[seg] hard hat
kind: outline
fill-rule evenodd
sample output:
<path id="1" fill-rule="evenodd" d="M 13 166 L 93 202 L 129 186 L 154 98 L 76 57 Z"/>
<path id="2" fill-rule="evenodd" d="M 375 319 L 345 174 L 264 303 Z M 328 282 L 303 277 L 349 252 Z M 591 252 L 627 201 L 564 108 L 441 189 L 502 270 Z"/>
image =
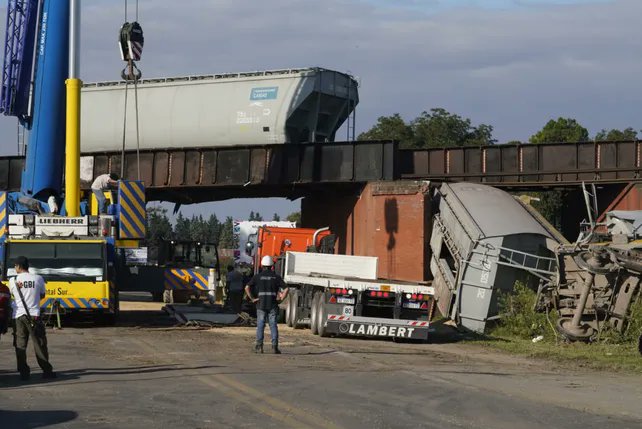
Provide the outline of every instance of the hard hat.
<path id="1" fill-rule="evenodd" d="M 267 255 L 263 257 L 261 261 L 261 266 L 268 267 L 274 266 L 273 265 L 273 261 L 271 256 Z"/>

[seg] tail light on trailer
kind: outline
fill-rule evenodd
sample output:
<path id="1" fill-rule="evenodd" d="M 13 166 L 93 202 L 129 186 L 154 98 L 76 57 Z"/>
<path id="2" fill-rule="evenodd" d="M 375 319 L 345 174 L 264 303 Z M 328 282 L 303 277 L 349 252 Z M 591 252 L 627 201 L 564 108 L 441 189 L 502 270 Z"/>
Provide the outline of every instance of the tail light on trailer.
<path id="1" fill-rule="evenodd" d="M 427 294 L 419 293 L 406 293 L 402 304 L 404 308 L 420 310 L 430 310 L 430 305 L 431 295 Z"/>
<path id="2" fill-rule="evenodd" d="M 330 288 L 329 290 L 331 294 L 336 295 L 353 295 L 353 290 L 344 288 Z"/>
<path id="3" fill-rule="evenodd" d="M 406 300 L 411 301 L 429 301 L 431 298 L 431 296 L 427 294 L 419 294 L 415 293 L 411 294 L 409 293 L 405 295 Z"/>
<path id="4" fill-rule="evenodd" d="M 372 290 L 368 292 L 368 296 L 374 298 L 389 298 L 394 297 L 394 293 L 385 291 L 378 291 Z"/>

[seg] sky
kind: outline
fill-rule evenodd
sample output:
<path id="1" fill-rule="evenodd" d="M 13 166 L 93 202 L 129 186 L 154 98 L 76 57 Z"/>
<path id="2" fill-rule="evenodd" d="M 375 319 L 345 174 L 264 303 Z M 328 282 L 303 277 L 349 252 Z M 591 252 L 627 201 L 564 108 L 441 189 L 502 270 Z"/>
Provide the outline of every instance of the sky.
<path id="1" fill-rule="evenodd" d="M 139 0 L 139 20 L 145 32 L 145 49 L 140 67 L 147 78 L 298 67 L 318 66 L 351 73 L 360 81 L 360 104 L 357 108 L 356 133 L 369 129 L 379 116 L 398 113 L 408 120 L 435 106 L 494 127 L 494 136 L 500 143 L 512 140 L 526 140 L 552 118 L 572 117 L 589 129 L 591 136 L 603 128 L 641 128 L 639 109 L 642 99 L 638 81 L 642 75 L 642 39 L 639 35 L 642 0 L 275 0 L 265 1 L 251 0 Z M 81 75 L 85 82 L 118 79 L 122 65 L 116 45 L 117 32 L 124 19 L 123 1 L 108 0 L 83 0 Z M 256 208 L 267 218 L 275 212 L 284 215 L 296 210 L 299 204 L 272 200 L 234 201 L 182 207 L 184 214 L 216 212 L 219 218 L 229 215 L 240 219 Z M 0 154 L 16 153 L 16 127 L 14 118 L 0 118 Z M 129 19 L 133 19 L 134 2 L 130 0 Z"/>

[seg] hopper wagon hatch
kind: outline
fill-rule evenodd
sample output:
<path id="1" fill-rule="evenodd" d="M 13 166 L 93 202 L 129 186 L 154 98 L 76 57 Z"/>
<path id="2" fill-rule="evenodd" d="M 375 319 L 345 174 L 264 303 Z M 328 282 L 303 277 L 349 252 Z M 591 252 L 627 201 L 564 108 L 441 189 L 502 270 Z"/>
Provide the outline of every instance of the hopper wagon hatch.
<path id="1" fill-rule="evenodd" d="M 351 75 L 320 68 L 305 68 L 241 73 L 221 74 L 141 80 L 138 87 L 140 149 L 190 148 L 334 141 L 337 130 L 350 117 L 358 103 L 358 83 Z M 125 102 L 125 81 L 84 84 L 82 91 L 82 153 L 121 151 Z M 129 127 L 126 137 L 128 151 L 136 148 L 136 127 Z M 127 117 L 134 118 L 135 104 L 128 102 Z"/>

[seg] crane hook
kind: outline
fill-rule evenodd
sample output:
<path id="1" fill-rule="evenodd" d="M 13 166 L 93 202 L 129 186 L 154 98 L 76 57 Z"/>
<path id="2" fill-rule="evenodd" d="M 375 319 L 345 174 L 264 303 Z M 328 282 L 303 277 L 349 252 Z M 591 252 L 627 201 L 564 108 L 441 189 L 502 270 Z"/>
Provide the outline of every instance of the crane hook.
<path id="1" fill-rule="evenodd" d="M 138 61 L 141 59 L 144 43 L 143 29 L 138 22 L 125 22 L 120 30 L 119 44 L 122 60 L 126 62 L 133 61 Z"/>

